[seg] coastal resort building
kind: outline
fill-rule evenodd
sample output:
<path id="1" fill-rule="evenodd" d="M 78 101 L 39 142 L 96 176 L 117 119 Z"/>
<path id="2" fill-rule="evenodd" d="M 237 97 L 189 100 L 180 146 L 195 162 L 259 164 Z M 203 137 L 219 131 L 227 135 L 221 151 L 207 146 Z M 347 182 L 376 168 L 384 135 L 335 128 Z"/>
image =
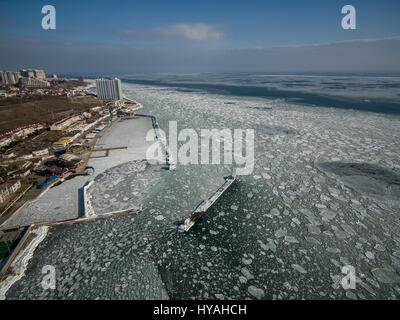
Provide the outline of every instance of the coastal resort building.
<path id="1" fill-rule="evenodd" d="M 81 118 L 79 115 L 73 115 L 56 122 L 50 126 L 50 130 L 63 130 L 72 124 L 82 119 Z"/>
<path id="2" fill-rule="evenodd" d="M 0 138 L 0 147 L 4 147 L 10 144 L 11 144 L 12 140 L 11 138 L 6 137 L 4 138 Z"/>
<path id="3" fill-rule="evenodd" d="M 31 161 L 27 161 L 23 163 L 21 167 L 22 169 L 26 169 L 30 167 L 32 164 L 32 162 Z"/>
<path id="4" fill-rule="evenodd" d="M 23 77 L 33 78 L 37 79 L 42 80 L 46 77 L 44 70 L 40 69 L 21 69 L 19 73 Z"/>
<path id="5" fill-rule="evenodd" d="M 19 157 L 15 160 L 20 161 L 28 160 L 33 158 L 33 155 L 31 154 L 27 154 L 23 155 Z"/>
<path id="6" fill-rule="evenodd" d="M 56 165 L 49 166 L 51 167 L 46 168 L 44 174 L 47 176 L 61 175 L 65 172 L 68 171 L 64 168 L 60 167 Z"/>
<path id="7" fill-rule="evenodd" d="M 19 189 L 21 188 L 21 184 L 20 180 L 9 180 L 1 185 L 0 188 L 0 204 L 4 203 L 6 200 L 8 198 L 13 194 Z"/>
<path id="8" fill-rule="evenodd" d="M 88 139 L 92 139 L 96 137 L 96 134 L 94 133 L 90 133 L 86 135 L 85 138 Z"/>
<path id="9" fill-rule="evenodd" d="M 43 129 L 43 125 L 39 124 L 34 124 L 15 129 L 0 136 L 0 147 L 5 146 L 9 144 L 13 141 L 15 141 L 19 139 L 23 139 L 30 135 L 31 134 L 39 130 Z"/>
<path id="10" fill-rule="evenodd" d="M 73 143 L 68 147 L 68 151 L 75 154 L 81 154 L 86 150 L 85 146 L 81 143 Z"/>
<path id="11" fill-rule="evenodd" d="M 3 160 L 4 159 L 10 159 L 16 156 L 14 152 L 10 151 L 5 153 L 2 155 Z"/>
<path id="12" fill-rule="evenodd" d="M 31 171 L 28 169 L 23 169 L 19 170 L 13 173 L 13 178 L 17 178 L 21 179 L 26 178 L 31 174 Z"/>
<path id="13" fill-rule="evenodd" d="M 5 84 L 9 84 L 13 85 L 18 83 L 19 79 L 21 78 L 21 74 L 19 72 L 7 71 L 0 71 L 0 83 Z"/>
<path id="14" fill-rule="evenodd" d="M 90 108 L 90 111 L 93 112 L 99 112 L 104 108 L 101 106 L 98 106 Z"/>
<path id="15" fill-rule="evenodd" d="M 59 140 L 53 143 L 53 146 L 56 148 L 64 148 L 75 139 L 71 138 L 73 137 L 66 136 L 59 139 Z"/>
<path id="16" fill-rule="evenodd" d="M 43 149 L 32 151 L 32 156 L 35 157 L 41 157 L 49 154 L 49 152 L 48 148 L 45 148 Z"/>
<path id="17" fill-rule="evenodd" d="M 45 88 L 50 86 L 50 83 L 44 80 L 28 77 L 23 77 L 19 79 L 19 84 L 21 87 L 32 88 Z"/>
<path id="18" fill-rule="evenodd" d="M 82 163 L 81 159 L 77 156 L 73 154 L 69 153 L 67 153 L 60 155 L 58 159 L 58 163 L 61 167 L 70 168 L 75 168 L 81 164 Z"/>

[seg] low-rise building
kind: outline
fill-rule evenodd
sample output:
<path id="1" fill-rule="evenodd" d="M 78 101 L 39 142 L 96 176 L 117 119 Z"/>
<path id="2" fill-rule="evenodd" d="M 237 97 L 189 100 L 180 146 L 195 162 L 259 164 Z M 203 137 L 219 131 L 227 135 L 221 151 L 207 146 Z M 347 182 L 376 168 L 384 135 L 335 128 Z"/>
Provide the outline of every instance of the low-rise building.
<path id="1" fill-rule="evenodd" d="M 83 144 L 81 143 L 73 143 L 68 147 L 68 151 L 73 153 L 76 154 L 81 154 L 86 150 Z"/>
<path id="2" fill-rule="evenodd" d="M 10 180 L 6 182 L 2 185 L 4 185 L 11 190 L 12 193 L 16 192 L 20 187 L 21 189 L 21 181 L 19 180 Z"/>
<path id="3" fill-rule="evenodd" d="M 98 132 L 102 131 L 105 127 L 105 125 L 103 124 L 96 126 L 94 130 L 94 131 Z"/>
<path id="4" fill-rule="evenodd" d="M 50 83 L 44 80 L 39 79 L 31 77 L 23 77 L 19 79 L 19 85 L 23 87 L 30 88 L 45 88 L 50 86 Z"/>
<path id="5" fill-rule="evenodd" d="M 3 194 L 3 190 L 0 186 L 0 205 L 1 205 L 5 202 L 7 197 Z"/>
<path id="6" fill-rule="evenodd" d="M 68 153 L 70 154 L 64 153 L 66 154 L 61 155 L 58 159 L 60 165 L 67 168 L 72 168 L 77 166 L 81 163 L 81 159 L 75 155 Z"/>
<path id="7" fill-rule="evenodd" d="M 60 138 L 58 141 L 57 141 L 53 143 L 53 146 L 58 147 L 62 146 L 64 147 L 66 146 L 74 140 L 72 137 L 66 137 L 68 136 Z"/>
<path id="8" fill-rule="evenodd" d="M 0 205 L 1 205 L 5 202 L 9 195 L 9 193 L 8 189 L 6 189 L 2 186 L 0 184 Z"/>
<path id="9" fill-rule="evenodd" d="M 67 171 L 67 170 L 56 165 L 49 166 L 51 167 L 46 168 L 45 173 L 47 175 L 52 175 L 50 176 L 57 175 L 61 175 L 65 172 Z"/>
<path id="10" fill-rule="evenodd" d="M 62 130 L 74 123 L 82 119 L 81 118 L 79 115 L 72 115 L 57 122 L 51 125 L 50 128 L 52 130 Z"/>
<path id="11" fill-rule="evenodd" d="M 33 151 L 32 152 L 33 157 L 41 157 L 49 154 L 49 152 L 48 148 L 44 148 L 46 149 L 42 149 Z"/>
<path id="12" fill-rule="evenodd" d="M 3 147 L 9 145 L 12 141 L 12 139 L 10 138 L 3 138 L 5 139 L 1 139 L 0 142 L 0 147 Z"/>
<path id="13" fill-rule="evenodd" d="M 36 131 L 43 129 L 43 125 L 39 124 L 34 124 L 30 125 L 15 129 L 0 136 L 0 147 L 6 146 L 10 144 L 13 141 L 23 138 L 25 138 Z"/>
<path id="14" fill-rule="evenodd" d="M 69 141 L 65 140 L 60 140 L 53 143 L 53 145 L 54 147 L 58 148 L 62 147 L 66 147 L 68 145 Z"/>
<path id="15" fill-rule="evenodd" d="M 21 156 L 16 159 L 17 160 L 19 161 L 24 160 L 28 160 L 33 158 L 32 154 L 27 154 L 22 156 Z"/>
<path id="16" fill-rule="evenodd" d="M 86 135 L 85 138 L 88 139 L 92 139 L 96 137 L 96 134 L 92 133 L 90 133 Z"/>
<path id="17" fill-rule="evenodd" d="M 95 112 L 101 111 L 102 110 L 102 106 L 98 106 L 90 108 L 90 111 Z"/>
<path id="18" fill-rule="evenodd" d="M 14 152 L 10 151 L 11 152 L 7 152 L 2 155 L 2 158 L 5 159 L 10 159 L 16 156 Z"/>
<path id="19" fill-rule="evenodd" d="M 19 179 L 27 178 L 31 173 L 32 172 L 28 169 L 17 170 L 13 175 L 13 178 L 21 178 Z"/>
<path id="20" fill-rule="evenodd" d="M 24 170 L 25 169 L 29 168 L 32 164 L 32 162 L 31 161 L 27 161 L 21 166 Z"/>

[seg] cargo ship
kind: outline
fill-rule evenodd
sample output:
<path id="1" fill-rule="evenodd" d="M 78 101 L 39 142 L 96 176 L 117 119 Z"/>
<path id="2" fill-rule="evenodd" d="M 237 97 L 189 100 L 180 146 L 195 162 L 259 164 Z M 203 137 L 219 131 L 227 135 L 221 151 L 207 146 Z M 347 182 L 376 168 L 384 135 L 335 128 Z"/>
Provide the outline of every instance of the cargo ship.
<path id="1" fill-rule="evenodd" d="M 208 199 L 203 201 L 195 208 L 190 217 L 184 220 L 175 222 L 179 229 L 186 231 L 190 230 L 190 229 L 207 211 L 222 195 L 233 183 L 236 179 L 236 176 L 230 175 L 231 176 L 224 177 L 225 181 Z"/>

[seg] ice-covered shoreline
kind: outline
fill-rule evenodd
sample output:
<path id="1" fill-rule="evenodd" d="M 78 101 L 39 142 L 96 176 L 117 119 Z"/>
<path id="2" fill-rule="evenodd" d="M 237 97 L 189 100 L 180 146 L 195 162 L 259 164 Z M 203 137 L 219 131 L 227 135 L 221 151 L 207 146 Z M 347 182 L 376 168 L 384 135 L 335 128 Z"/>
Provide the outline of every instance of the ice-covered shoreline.
<path id="1" fill-rule="evenodd" d="M 94 167 L 96 173 L 88 178 L 83 176 L 79 176 L 65 182 L 59 186 L 52 189 L 48 188 L 36 199 L 22 210 L 31 210 L 34 208 L 41 212 L 46 212 L 46 208 L 49 204 L 49 196 L 60 206 L 60 199 L 65 198 L 67 190 L 78 198 L 78 189 L 83 187 L 83 197 L 84 213 L 87 218 L 95 218 L 96 214 L 87 195 L 88 189 L 93 185 L 96 176 L 111 168 L 130 161 L 134 158 L 142 160 L 146 158 L 146 153 L 147 147 L 151 142 L 147 142 L 145 138 L 148 131 L 154 129 L 151 121 L 151 117 L 139 117 L 141 118 L 125 120 L 115 125 L 100 138 L 96 145 L 99 145 L 111 147 L 117 144 L 125 144 L 129 147 L 125 150 L 113 150 L 107 158 L 103 159 L 90 159 L 88 165 Z M 36 248 L 45 239 L 49 226 L 41 226 L 31 232 L 38 235 L 30 241 L 26 248 L 19 253 L 10 266 L 17 276 L 9 276 L 0 283 L 0 299 L 4 299 L 9 288 L 23 277 Z M 67 211 L 71 210 L 70 201 L 66 201 L 63 209 Z M 134 131 L 131 135 L 126 133 L 133 127 Z M 78 219 L 78 207 L 73 215 Z M 136 138 L 131 140 L 132 135 Z M 75 201 L 77 205 L 79 201 Z M 48 219 L 49 222 L 53 221 Z M 140 125 L 137 125 L 139 121 Z"/>
<path id="2" fill-rule="evenodd" d="M 31 231 L 30 236 L 33 234 L 32 233 L 36 235 L 17 255 L 10 266 L 10 270 L 16 275 L 6 277 L 3 281 L 0 282 L 0 300 L 5 300 L 7 291 L 11 288 L 12 285 L 21 279 L 24 275 L 30 261 L 33 256 L 36 249 L 42 241 L 46 238 L 49 228 L 48 226 L 40 226 Z"/>
<path id="3" fill-rule="evenodd" d="M 107 148 L 121 146 L 126 146 L 128 149 L 120 150 L 112 150 L 108 157 L 100 158 L 90 158 L 88 165 L 94 167 L 94 173 L 90 176 L 77 176 L 72 179 L 65 181 L 58 186 L 52 188 L 48 188 L 37 198 L 24 207 L 18 214 L 7 222 L 3 228 L 10 228 L 38 223 L 53 222 L 68 220 L 79 217 L 80 208 L 79 193 L 81 188 L 84 195 L 89 187 L 83 188 L 89 183 L 99 174 L 110 168 L 132 160 L 141 160 L 146 159 L 146 152 L 148 147 L 155 142 L 150 141 L 146 141 L 146 134 L 150 129 L 154 138 L 155 134 L 150 117 L 138 117 L 135 119 L 125 119 L 116 123 L 98 140 L 96 146 L 101 145 L 102 148 Z M 90 208 L 84 199 L 83 207 L 88 207 L 84 211 L 89 213 L 90 216 L 95 214 L 90 212 Z"/>

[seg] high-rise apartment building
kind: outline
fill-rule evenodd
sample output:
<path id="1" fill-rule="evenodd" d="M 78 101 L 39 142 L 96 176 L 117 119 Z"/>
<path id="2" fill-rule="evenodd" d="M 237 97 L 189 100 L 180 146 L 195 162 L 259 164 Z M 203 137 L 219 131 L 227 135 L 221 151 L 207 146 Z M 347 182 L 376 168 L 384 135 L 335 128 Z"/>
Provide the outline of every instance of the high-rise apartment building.
<path id="1" fill-rule="evenodd" d="M 20 72 L 4 71 L 0 71 L 0 83 L 3 84 L 17 84 L 21 82 L 20 80 L 22 77 L 27 78 L 29 78 L 37 80 L 44 80 L 46 77 L 44 70 L 30 69 L 21 69 Z M 32 81 L 30 82 L 35 83 L 38 85 L 41 83 L 33 81 Z M 25 82 L 29 80 L 24 80 Z"/>
<path id="2" fill-rule="evenodd" d="M 24 77 L 28 78 L 32 78 L 36 75 L 35 74 L 33 70 L 25 69 L 21 69 L 20 72 L 21 76 Z"/>
<path id="3" fill-rule="evenodd" d="M 122 100 L 123 98 L 121 83 L 120 79 L 116 78 L 106 79 L 101 78 L 96 80 L 97 97 L 103 100 Z"/>
<path id="4" fill-rule="evenodd" d="M 21 76 L 29 78 L 36 78 L 40 80 L 43 80 L 46 76 L 44 70 L 32 69 L 21 69 L 20 72 Z"/>
<path id="5" fill-rule="evenodd" d="M 50 85 L 50 83 L 46 81 L 30 77 L 23 77 L 19 79 L 19 84 L 24 87 L 31 88 L 42 88 L 49 87 Z"/>
<path id="6" fill-rule="evenodd" d="M 0 82 L 3 84 L 14 84 L 18 83 L 19 79 L 21 76 L 19 72 L 5 71 L 0 71 Z"/>

